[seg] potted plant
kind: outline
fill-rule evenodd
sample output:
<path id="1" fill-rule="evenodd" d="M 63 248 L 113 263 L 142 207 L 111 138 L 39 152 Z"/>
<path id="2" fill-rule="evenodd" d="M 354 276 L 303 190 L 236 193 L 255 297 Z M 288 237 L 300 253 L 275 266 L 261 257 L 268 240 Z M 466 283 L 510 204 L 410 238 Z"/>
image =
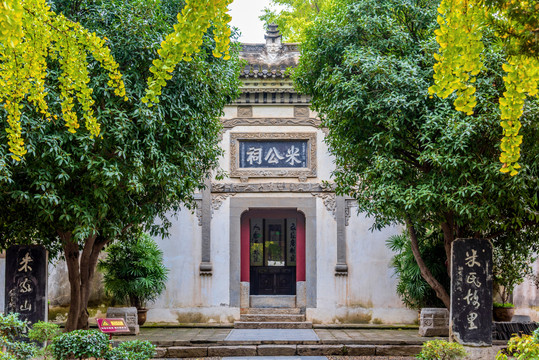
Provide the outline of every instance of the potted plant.
<path id="1" fill-rule="evenodd" d="M 525 277 L 533 274 L 533 270 L 531 266 L 535 261 L 537 257 L 532 255 L 537 251 L 537 246 L 534 235 L 528 232 L 522 232 L 509 235 L 503 237 L 502 241 L 495 241 L 493 249 L 493 267 L 494 289 L 501 302 L 493 302 L 493 316 L 495 321 L 501 321 L 506 322 L 511 321 L 515 311 L 514 305 L 509 301 L 511 297 L 515 287 L 524 281 Z"/>
<path id="2" fill-rule="evenodd" d="M 509 322 L 513 319 L 515 309 L 513 304 L 509 302 L 493 302 L 493 317 L 494 321 L 505 322 Z"/>
<path id="3" fill-rule="evenodd" d="M 106 249 L 107 257 L 99 262 L 98 269 L 103 272 L 105 290 L 112 296 L 115 301 L 137 308 L 138 316 L 138 324 L 142 325 L 146 320 L 146 302 L 154 301 L 165 288 L 168 270 L 163 263 L 163 254 L 151 237 L 147 233 L 140 232 L 128 240 L 115 242 Z"/>

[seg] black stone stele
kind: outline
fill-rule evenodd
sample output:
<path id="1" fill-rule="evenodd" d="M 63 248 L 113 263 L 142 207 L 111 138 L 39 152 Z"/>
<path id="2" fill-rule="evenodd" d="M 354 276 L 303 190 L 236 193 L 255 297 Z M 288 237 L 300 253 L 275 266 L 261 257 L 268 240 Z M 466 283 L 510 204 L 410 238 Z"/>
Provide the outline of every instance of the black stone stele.
<path id="1" fill-rule="evenodd" d="M 240 158 L 239 163 L 239 168 L 308 168 L 308 140 L 294 140 L 272 141 L 254 141 L 240 140 L 239 145 Z"/>
<path id="2" fill-rule="evenodd" d="M 12 313 L 16 312 L 20 314 L 19 318 L 28 321 L 30 325 L 37 322 L 46 320 L 47 302 L 46 292 L 47 286 L 47 269 L 48 257 L 47 252 L 44 247 L 35 245 L 24 246 L 16 245 L 9 248 L 6 253 L 5 304 L 5 313 Z"/>
<path id="3" fill-rule="evenodd" d="M 464 345 L 473 346 L 492 346 L 492 246 L 489 241 L 478 239 L 457 239 L 452 243 L 452 264 L 450 326 L 450 338 Z"/>

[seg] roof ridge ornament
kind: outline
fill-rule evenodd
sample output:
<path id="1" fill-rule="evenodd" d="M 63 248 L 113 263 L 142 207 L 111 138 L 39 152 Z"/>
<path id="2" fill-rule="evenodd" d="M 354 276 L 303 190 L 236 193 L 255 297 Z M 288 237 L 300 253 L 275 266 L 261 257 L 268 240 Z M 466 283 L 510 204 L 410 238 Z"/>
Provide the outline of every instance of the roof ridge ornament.
<path id="1" fill-rule="evenodd" d="M 282 36 L 278 28 L 277 24 L 272 23 L 267 25 L 267 31 L 265 36 L 266 44 L 266 51 L 269 58 L 273 60 L 277 58 L 277 56 L 281 51 L 283 47 L 282 42 Z"/>

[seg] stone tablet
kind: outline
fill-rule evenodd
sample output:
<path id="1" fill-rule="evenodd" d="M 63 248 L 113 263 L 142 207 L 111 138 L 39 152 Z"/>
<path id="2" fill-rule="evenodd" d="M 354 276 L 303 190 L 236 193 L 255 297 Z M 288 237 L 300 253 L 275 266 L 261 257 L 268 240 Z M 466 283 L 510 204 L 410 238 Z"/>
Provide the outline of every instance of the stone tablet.
<path id="1" fill-rule="evenodd" d="M 48 254 L 44 247 L 35 245 L 29 246 L 16 245 L 11 247 L 7 250 L 6 257 L 5 284 L 6 288 L 5 295 L 5 313 L 12 313 L 16 312 L 20 314 L 19 318 L 23 320 L 27 320 L 30 325 L 39 321 L 47 321 L 47 276 Z"/>
<path id="2" fill-rule="evenodd" d="M 139 328 L 138 321 L 137 309 L 134 307 L 110 307 L 107 309 L 106 318 L 120 318 L 124 319 L 128 327 L 129 331 L 128 335 L 131 334 L 138 335 L 140 330 Z"/>
<path id="3" fill-rule="evenodd" d="M 446 337 L 449 335 L 449 311 L 445 308 L 421 308 L 420 320 L 419 335 L 423 337 L 443 336 Z"/>
<path id="4" fill-rule="evenodd" d="M 450 329 L 450 339 L 466 346 L 492 346 L 492 246 L 489 241 L 477 239 L 458 239 L 453 242 L 451 255 L 452 263 Z"/>

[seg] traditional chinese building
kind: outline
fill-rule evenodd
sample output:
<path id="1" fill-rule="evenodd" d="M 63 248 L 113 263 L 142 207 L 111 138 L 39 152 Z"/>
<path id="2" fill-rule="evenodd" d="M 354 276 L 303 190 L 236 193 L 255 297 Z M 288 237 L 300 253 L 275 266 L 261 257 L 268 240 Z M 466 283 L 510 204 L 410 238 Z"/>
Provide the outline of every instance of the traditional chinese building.
<path id="1" fill-rule="evenodd" d="M 405 308 L 395 291 L 397 280 L 390 266 L 392 254 L 385 246 L 387 237 L 400 232 L 401 228 L 387 228 L 381 231 L 371 231 L 372 220 L 357 212 L 354 200 L 336 195 L 331 185 L 334 162 L 324 141 L 326 130 L 321 128 L 317 114 L 309 109 L 309 99 L 295 91 L 286 69 L 297 65 L 299 54 L 298 45 L 283 43 L 275 26 L 270 26 L 263 44 L 243 44 L 241 55 L 248 63 L 241 73 L 242 89 L 241 97 L 224 109 L 221 147 L 225 150 L 219 166 L 230 175 L 222 180 L 213 179 L 204 192 L 197 195 L 197 210 L 194 214 L 187 210 L 171 215 L 173 224 L 169 238 L 158 240 L 170 272 L 166 291 L 150 308 L 147 321 L 181 323 L 204 322 L 231 323 L 240 319 L 241 309 L 260 307 L 279 307 L 296 308 L 312 323 L 413 323 L 417 321 L 417 312 Z M 51 271 L 49 294 L 52 305 L 65 303 L 69 293 L 67 283 L 59 271 Z M 537 289 L 529 286 L 517 289 L 520 304 L 537 321 L 537 308 L 532 309 L 537 298 Z"/>

